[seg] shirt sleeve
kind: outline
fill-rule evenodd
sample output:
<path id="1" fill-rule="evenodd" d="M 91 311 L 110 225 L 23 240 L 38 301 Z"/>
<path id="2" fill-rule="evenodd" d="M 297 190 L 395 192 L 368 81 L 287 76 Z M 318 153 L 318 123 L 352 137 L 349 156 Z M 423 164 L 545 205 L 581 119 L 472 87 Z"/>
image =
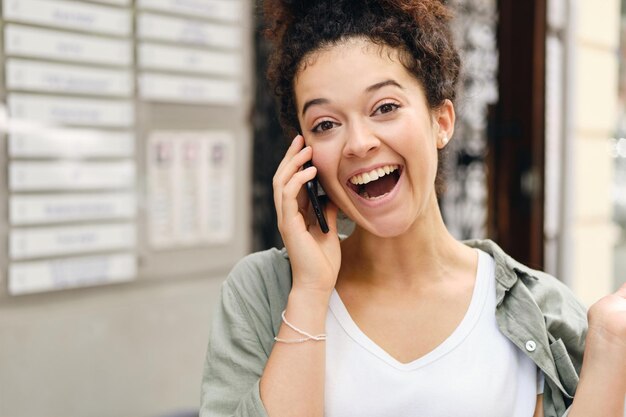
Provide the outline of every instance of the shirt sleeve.
<path id="1" fill-rule="evenodd" d="M 542 309 L 551 344 L 550 348 L 558 371 L 558 375 L 561 383 L 569 395 L 563 394 L 557 406 L 556 401 L 552 401 L 556 417 L 565 417 L 569 415 L 571 409 L 572 399 L 579 381 L 579 376 L 582 366 L 587 330 L 587 309 L 564 284 L 552 279 L 552 290 L 542 295 Z M 547 380 L 544 386 L 544 391 L 551 391 L 559 389 Z M 546 404 L 546 396 L 544 396 L 544 404 Z"/>
<path id="2" fill-rule="evenodd" d="M 201 400 L 200 417 L 268 417 L 260 398 L 259 383 L 267 358 L 255 329 L 250 325 L 238 295 L 227 280 L 222 287 L 220 301 L 212 323 L 203 375 Z"/>

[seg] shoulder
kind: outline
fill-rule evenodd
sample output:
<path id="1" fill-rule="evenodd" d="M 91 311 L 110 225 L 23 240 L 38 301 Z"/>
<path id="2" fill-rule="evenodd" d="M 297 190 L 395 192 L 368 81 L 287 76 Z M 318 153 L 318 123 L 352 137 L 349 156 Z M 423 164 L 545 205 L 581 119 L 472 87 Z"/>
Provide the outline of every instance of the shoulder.
<path id="1" fill-rule="evenodd" d="M 228 275 L 223 285 L 223 291 L 236 299 L 241 308 L 245 311 L 246 315 L 256 323 L 269 321 L 273 325 L 276 319 L 280 320 L 280 314 L 285 307 L 292 283 L 290 263 L 285 249 L 273 248 L 247 255 L 236 263 Z"/>
<path id="2" fill-rule="evenodd" d="M 524 285 L 541 311 L 549 334 L 555 339 L 561 339 L 573 358 L 578 368 L 581 362 L 588 325 L 587 318 L 587 308 L 562 281 L 544 272 L 527 267 L 517 262 L 516 270 L 520 281 L 520 285 Z"/>
<path id="3" fill-rule="evenodd" d="M 469 246 L 478 248 L 488 253 L 495 259 L 498 303 L 513 309 L 513 314 L 521 314 L 520 309 L 528 310 L 529 308 L 536 309 L 543 323 L 534 323 L 545 325 L 548 332 L 556 338 L 562 337 L 572 344 L 583 345 L 587 327 L 587 309 L 564 283 L 551 275 L 539 270 L 531 268 L 515 260 L 504 252 L 500 247 L 490 240 L 476 240 L 466 242 Z"/>
<path id="4" fill-rule="evenodd" d="M 490 240 L 474 240 L 465 242 L 469 246 L 485 251 L 494 258 L 496 265 L 496 279 L 507 293 L 513 286 L 518 285 L 524 286 L 529 292 L 536 303 L 541 307 L 550 308 L 559 306 L 563 308 L 563 303 L 568 307 L 578 310 L 586 311 L 585 307 L 577 298 L 568 286 L 553 276 L 545 272 L 531 268 L 517 261 L 503 251 L 497 244 Z"/>
<path id="5" fill-rule="evenodd" d="M 263 286 L 267 284 L 276 285 L 291 283 L 291 271 L 289 262 L 285 249 L 272 248 L 267 250 L 252 253 L 244 257 L 235 264 L 227 278 L 227 283 L 235 289 L 245 290 L 247 288 L 251 288 Z"/>
<path id="6" fill-rule="evenodd" d="M 530 268 L 513 260 L 516 264 L 515 271 L 521 283 L 526 286 L 533 296 L 535 302 L 539 305 L 541 309 L 550 311 L 554 310 L 563 311 L 571 310 L 586 315 L 586 307 L 578 299 L 569 287 L 561 281 L 553 276 L 542 271 Z"/>

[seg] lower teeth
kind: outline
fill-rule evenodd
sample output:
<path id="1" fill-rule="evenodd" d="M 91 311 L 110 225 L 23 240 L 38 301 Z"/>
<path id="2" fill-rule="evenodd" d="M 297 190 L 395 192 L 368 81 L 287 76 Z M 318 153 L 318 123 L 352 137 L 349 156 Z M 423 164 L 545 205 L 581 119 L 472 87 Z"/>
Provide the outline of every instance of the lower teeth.
<path id="1" fill-rule="evenodd" d="M 388 193 L 388 192 L 378 196 L 371 197 L 367 192 L 364 192 L 360 195 L 366 199 L 371 200 L 376 200 L 381 198 L 387 195 Z"/>

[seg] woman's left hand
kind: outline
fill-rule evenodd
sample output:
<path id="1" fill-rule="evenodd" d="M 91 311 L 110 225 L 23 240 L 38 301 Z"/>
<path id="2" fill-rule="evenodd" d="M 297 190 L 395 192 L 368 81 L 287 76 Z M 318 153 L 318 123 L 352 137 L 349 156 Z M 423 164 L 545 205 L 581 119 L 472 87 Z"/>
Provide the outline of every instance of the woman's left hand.
<path id="1" fill-rule="evenodd" d="M 608 389 L 604 390 L 613 392 L 617 402 L 617 406 L 623 407 L 626 393 L 626 283 L 616 292 L 604 297 L 591 306 L 588 312 L 588 323 L 589 323 L 581 376 L 581 383 L 591 375 L 593 380 Z M 618 415 L 623 416 L 623 410 Z"/>
<path id="2" fill-rule="evenodd" d="M 626 283 L 617 292 L 604 297 L 590 307 L 588 314 L 589 326 L 587 342 L 593 344 L 593 347 L 604 348 L 616 355 L 620 356 L 622 360 L 620 363 L 626 364 Z"/>
<path id="3" fill-rule="evenodd" d="M 589 330 L 588 330 L 580 379 L 572 407 L 568 416 L 575 417 L 622 417 L 624 413 L 624 399 L 626 395 L 626 283 L 615 293 L 604 297 L 590 307 L 588 314 Z"/>

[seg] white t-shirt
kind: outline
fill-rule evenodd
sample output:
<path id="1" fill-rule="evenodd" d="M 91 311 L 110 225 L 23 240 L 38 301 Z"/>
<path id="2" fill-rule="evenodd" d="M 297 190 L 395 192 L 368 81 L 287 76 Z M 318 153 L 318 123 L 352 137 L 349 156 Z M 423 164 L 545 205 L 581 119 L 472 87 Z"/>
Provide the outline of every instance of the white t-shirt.
<path id="1" fill-rule="evenodd" d="M 543 375 L 532 361 L 498 330 L 495 315 L 495 261 L 487 253 L 479 251 L 478 269 L 470 305 L 462 321 L 449 337 L 432 351 L 406 365 L 396 360 L 361 331 L 352 319 L 337 292 L 333 291 L 326 320 L 326 352 L 325 417 L 532 417 L 536 404 L 536 396 L 543 391 Z"/>

